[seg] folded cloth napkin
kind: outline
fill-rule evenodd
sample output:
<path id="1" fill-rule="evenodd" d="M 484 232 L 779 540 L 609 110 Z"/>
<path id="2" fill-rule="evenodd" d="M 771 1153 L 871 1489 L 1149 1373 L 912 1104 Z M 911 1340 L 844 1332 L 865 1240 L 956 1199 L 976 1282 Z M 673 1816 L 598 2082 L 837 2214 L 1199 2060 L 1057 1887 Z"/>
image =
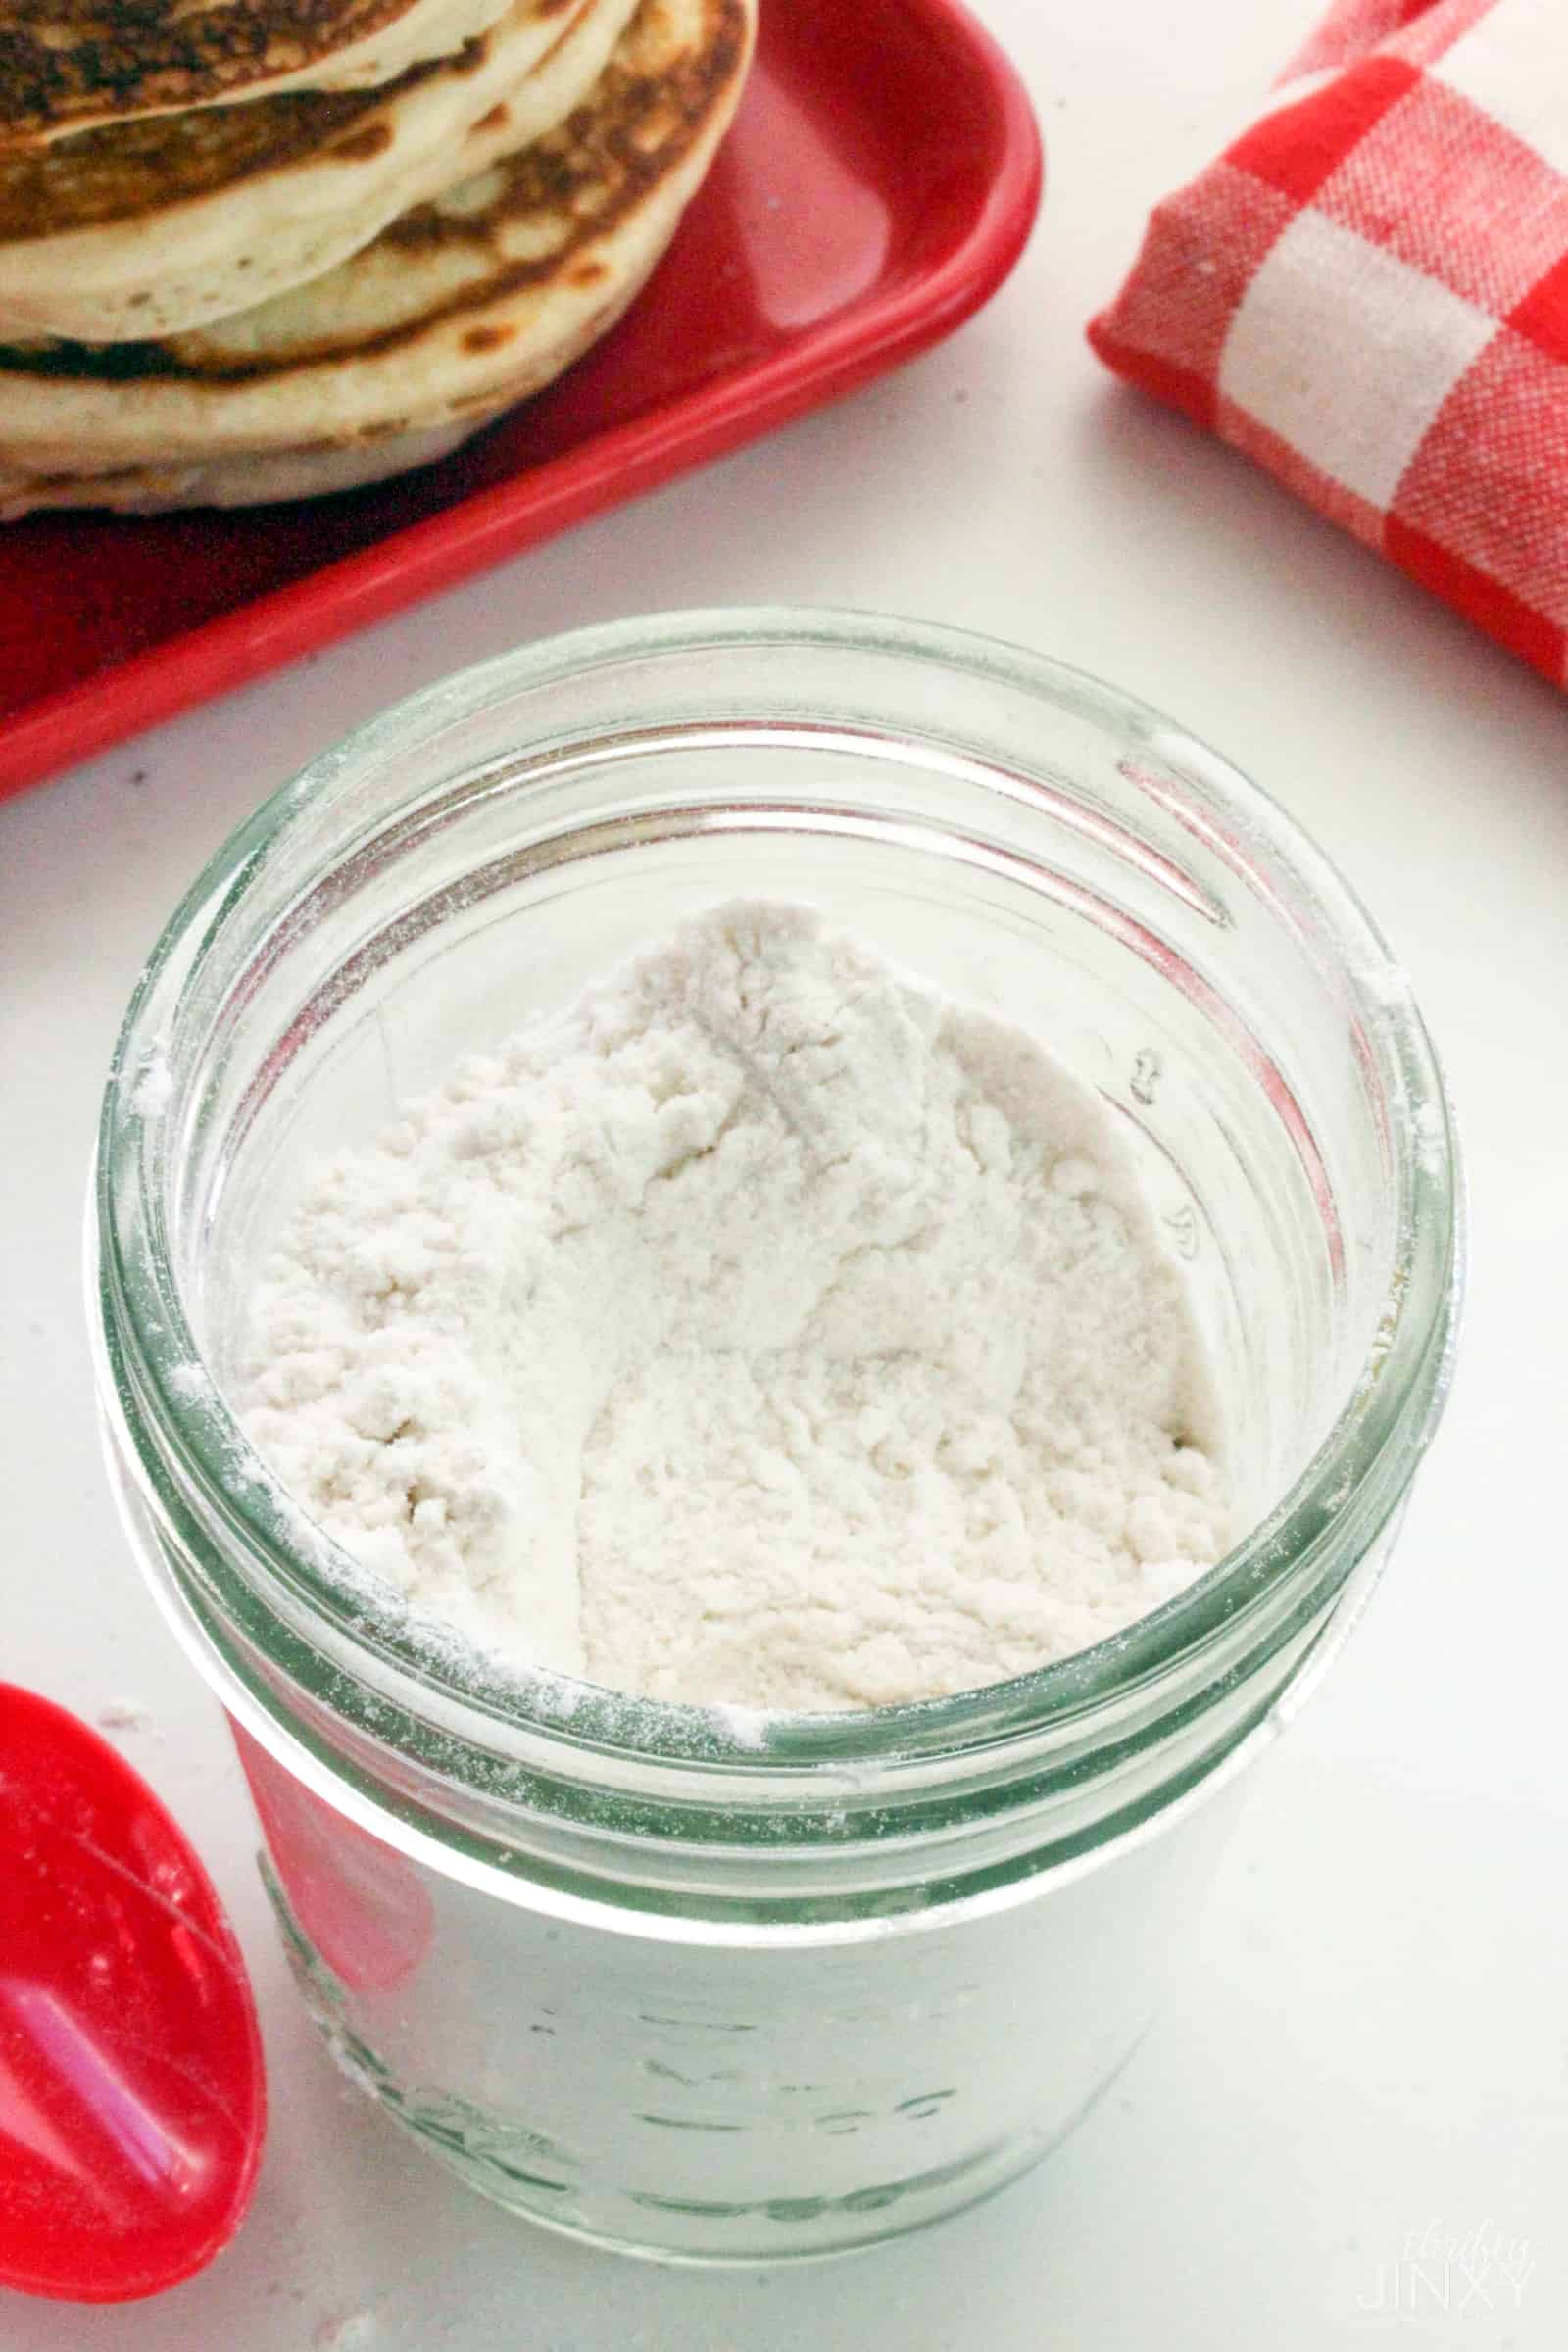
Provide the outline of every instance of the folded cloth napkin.
<path id="1" fill-rule="evenodd" d="M 1210 427 L 1554 680 L 1568 684 L 1568 0 L 1339 0 L 1261 113 L 1217 163 L 1153 213 L 1141 255 L 1117 301 L 1089 329 L 1094 348 L 1114 369 Z"/>

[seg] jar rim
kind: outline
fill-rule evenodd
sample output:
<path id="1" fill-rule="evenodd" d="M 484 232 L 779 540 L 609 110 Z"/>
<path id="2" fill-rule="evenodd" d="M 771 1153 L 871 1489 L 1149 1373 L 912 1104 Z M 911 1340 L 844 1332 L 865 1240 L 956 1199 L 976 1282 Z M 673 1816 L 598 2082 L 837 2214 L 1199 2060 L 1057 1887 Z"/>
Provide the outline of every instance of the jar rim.
<path id="1" fill-rule="evenodd" d="M 485 1731 L 554 1735 L 595 1754 L 748 1772 L 858 1767 L 974 1749 L 1095 1715 L 1223 1642 L 1290 1578 L 1310 1584 L 1312 1566 L 1357 1505 L 1373 1531 L 1393 1512 L 1441 1414 L 1451 1377 L 1463 1261 L 1462 1195 L 1452 1119 L 1436 1058 L 1405 976 L 1351 886 L 1271 795 L 1152 707 L 1054 659 L 979 634 L 851 611 L 777 606 L 678 612 L 571 631 L 461 670 L 375 715 L 269 797 L 212 857 L 164 928 L 127 1006 L 103 1099 L 92 1206 L 99 1304 L 114 1389 L 155 1416 L 160 1437 L 266 1571 L 286 1576 L 346 1638 Z M 356 773 L 393 773 L 411 746 L 496 700 L 633 660 L 772 646 L 898 657 L 1004 684 L 1188 760 L 1299 893 L 1348 987 L 1363 1035 L 1403 1114 L 1390 1123 L 1397 1245 L 1374 1348 L 1314 1455 L 1276 1503 L 1212 1569 L 1124 1631 L 1023 1675 L 945 1697 L 853 1711 L 772 1711 L 639 1699 L 554 1671 L 434 1655 L 414 1625 L 363 1623 L 363 1573 L 291 1505 L 279 1510 L 271 1484 L 217 1382 L 191 1383 L 189 1366 L 201 1360 L 168 1247 L 157 1139 L 165 1097 L 145 1076 L 171 1021 L 172 975 L 181 1004 L 215 953 L 222 927 L 289 830 Z M 418 795 L 386 798 L 388 819 Z"/>

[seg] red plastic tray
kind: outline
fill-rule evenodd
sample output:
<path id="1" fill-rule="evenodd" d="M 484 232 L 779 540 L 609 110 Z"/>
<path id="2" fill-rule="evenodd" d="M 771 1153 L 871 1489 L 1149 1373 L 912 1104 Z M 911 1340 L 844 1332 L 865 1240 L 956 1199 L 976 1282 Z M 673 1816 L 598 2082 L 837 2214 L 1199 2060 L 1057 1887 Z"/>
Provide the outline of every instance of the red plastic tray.
<path id="1" fill-rule="evenodd" d="M 0 796 L 387 613 L 846 392 L 953 330 L 993 292 L 1020 253 L 1039 202 L 1041 147 L 1029 102 L 1004 54 L 956 0 L 765 0 L 754 74 L 728 141 L 651 287 L 612 335 L 564 379 L 451 458 L 405 480 L 299 506 L 143 519 L 41 515 L 0 533 Z"/>

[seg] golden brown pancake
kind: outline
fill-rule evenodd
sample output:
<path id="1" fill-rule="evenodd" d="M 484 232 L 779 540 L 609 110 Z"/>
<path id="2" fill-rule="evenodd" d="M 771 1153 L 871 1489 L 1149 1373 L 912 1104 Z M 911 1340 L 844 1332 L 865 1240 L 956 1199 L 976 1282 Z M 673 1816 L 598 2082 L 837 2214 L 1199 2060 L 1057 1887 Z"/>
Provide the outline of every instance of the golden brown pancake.
<path id="1" fill-rule="evenodd" d="M 246 99 L 291 87 L 353 87 L 388 80 L 420 60 L 452 53 L 504 13 L 509 0 L 9 0 L 0 17 L 0 143 L 51 139 L 100 122 Z M 545 44 L 552 20 L 569 6 L 569 0 L 534 0 Z"/>
<path id="2" fill-rule="evenodd" d="M 244 104 L 116 122 L 38 147 L 0 149 L 0 340 L 56 337 L 101 342 L 168 334 L 256 304 L 333 266 L 370 240 L 391 219 L 553 128 L 593 88 L 631 14 L 633 0 L 572 0 L 541 60 L 533 0 L 516 0 L 508 15 L 452 58 L 427 62 L 375 90 L 292 92 Z"/>
<path id="3" fill-rule="evenodd" d="M 393 97 L 434 75 L 452 74 L 451 61 L 429 61 L 385 87 L 348 91 L 301 91 L 237 105 L 142 118 L 105 125 L 46 145 L 0 149 L 0 243 L 12 243 L 135 220 L 234 186 L 239 181 L 315 156 L 323 164 L 364 151 L 363 124 Z M 463 62 L 481 55 L 490 36 L 483 34 L 458 54 Z"/>
<path id="4" fill-rule="evenodd" d="M 548 381 L 613 322 L 656 263 L 703 176 L 737 103 L 754 29 L 753 0 L 644 0 L 589 101 L 546 138 L 395 221 L 360 253 L 319 278 L 247 312 L 182 335 L 111 346 L 65 345 L 0 352 L 0 508 L 12 515 L 45 504 L 169 505 L 276 497 L 399 469 Z"/>

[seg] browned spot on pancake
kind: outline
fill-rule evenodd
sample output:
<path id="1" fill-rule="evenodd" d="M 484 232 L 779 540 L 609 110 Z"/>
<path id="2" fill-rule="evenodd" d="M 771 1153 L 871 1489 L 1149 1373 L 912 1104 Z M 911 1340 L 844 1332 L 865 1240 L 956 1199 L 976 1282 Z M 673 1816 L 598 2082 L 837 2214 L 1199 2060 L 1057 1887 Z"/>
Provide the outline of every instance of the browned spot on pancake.
<path id="1" fill-rule="evenodd" d="M 568 273 L 568 281 L 575 286 L 584 287 L 597 283 L 608 275 L 608 266 L 601 260 L 589 258 L 572 268 Z"/>
<path id="2" fill-rule="evenodd" d="M 444 61 L 447 72 L 465 75 L 480 71 L 489 56 L 490 46 L 489 36 L 482 34 L 467 42 L 461 51 Z"/>
<path id="3" fill-rule="evenodd" d="M 679 113 L 675 107 L 657 106 L 639 120 L 633 135 L 640 150 L 645 153 L 654 153 L 666 145 L 679 126 Z"/>
<path id="4" fill-rule="evenodd" d="M 347 162 L 363 162 L 371 160 L 386 150 L 393 142 L 394 133 L 388 122 L 380 121 L 334 143 L 328 151 L 330 159 Z"/>
<path id="5" fill-rule="evenodd" d="M 464 332 L 461 339 L 463 348 L 471 354 L 481 354 L 503 347 L 513 339 L 515 330 L 510 326 L 491 324 L 476 324 Z"/>
<path id="6" fill-rule="evenodd" d="M 632 27 L 588 103 L 551 133 L 495 168 L 501 190 L 478 217 L 448 216 L 435 203 L 420 206 L 392 222 L 377 241 L 378 249 L 415 252 L 425 248 L 487 255 L 498 221 L 529 218 L 561 228 L 561 242 L 530 260 L 498 266 L 411 320 L 372 336 L 324 335 L 272 360 L 207 353 L 194 336 L 88 347 L 63 342 L 36 349 L 0 349 L 0 371 L 105 381 L 167 379 L 211 385 L 277 380 L 341 358 L 367 359 L 417 340 L 435 327 L 550 282 L 562 283 L 597 259 L 585 250 L 613 231 L 658 184 L 678 170 L 739 70 L 749 32 L 745 0 L 705 0 L 701 32 L 687 52 L 666 60 L 654 45 L 652 65 L 643 71 L 660 18 L 658 0 L 645 0 Z M 664 147 L 651 152 L 641 141 L 640 127 L 654 116 L 674 124 Z"/>
<path id="7" fill-rule="evenodd" d="M 504 101 L 496 104 L 472 125 L 467 135 L 475 136 L 501 130 L 510 122 L 510 109 Z"/>

